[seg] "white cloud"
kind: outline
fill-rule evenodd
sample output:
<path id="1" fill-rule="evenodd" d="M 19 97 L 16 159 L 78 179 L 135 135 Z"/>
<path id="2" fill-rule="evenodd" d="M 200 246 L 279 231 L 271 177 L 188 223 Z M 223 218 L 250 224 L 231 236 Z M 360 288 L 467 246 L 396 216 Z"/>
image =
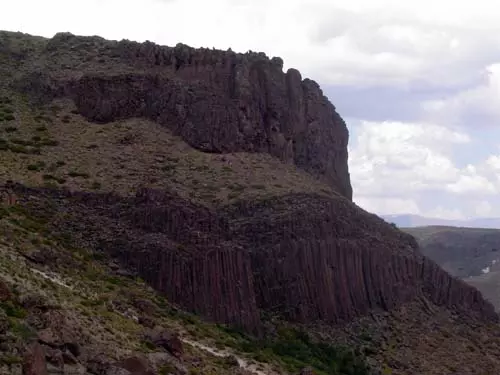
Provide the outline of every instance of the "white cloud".
<path id="1" fill-rule="evenodd" d="M 386 122 L 378 123 L 364 122 L 356 128 L 356 133 L 350 147 L 350 168 L 354 191 L 354 200 L 364 208 L 381 214 L 396 213 L 404 213 L 419 214 L 424 216 L 457 219 L 484 214 L 490 214 L 495 211 L 490 203 L 478 198 L 494 197 L 500 193 L 500 181 L 498 173 L 500 166 L 500 155 L 492 155 L 474 165 L 470 164 L 459 168 L 453 160 L 454 153 L 469 144 L 471 140 L 468 134 L 441 126 L 429 124 Z M 453 204 L 448 206 L 435 196 L 444 196 Z M 454 204 L 461 201 L 459 206 Z M 468 201 L 472 204 L 463 204 Z M 500 215 L 500 210 L 495 210 Z"/>
<path id="2" fill-rule="evenodd" d="M 489 121 L 500 121 L 500 107 L 498 104 L 500 101 L 500 62 L 486 66 L 483 71 L 483 81 L 476 86 L 463 90 L 452 96 L 443 99 L 426 101 L 422 104 L 422 108 L 426 113 L 427 117 L 435 121 L 444 121 L 450 124 L 458 124 L 471 121 L 469 113 L 475 117 L 491 119 Z"/>
<path id="3" fill-rule="evenodd" d="M 357 138 L 352 140 L 350 152 L 350 163 L 351 175 L 355 185 L 355 193 L 362 196 L 371 195 L 385 195 L 400 196 L 411 192 L 441 188 L 446 184 L 454 184 L 459 178 L 459 169 L 455 167 L 449 155 L 453 145 L 461 144 L 469 142 L 469 137 L 465 134 L 439 126 L 426 124 L 412 124 L 392 122 L 375 123 L 371 122 L 363 122 L 357 129 Z"/>
<path id="4" fill-rule="evenodd" d="M 420 210 L 416 202 L 412 199 L 392 198 L 389 197 L 383 198 L 366 196 L 366 197 L 361 196 L 356 198 L 356 203 L 360 206 L 366 210 L 371 212 L 375 212 L 382 215 L 389 214 L 419 214 Z"/>
<path id="5" fill-rule="evenodd" d="M 455 84 L 467 81 L 476 76 L 478 71 L 463 68 L 476 63 L 478 56 L 491 55 L 491 46 L 498 41 L 500 8 L 488 0 L 481 0 L 463 5 L 447 0 L 439 1 L 399 2 L 384 0 L 277 0 L 266 2 L 259 0 L 213 0 L 208 2 L 200 0 L 144 0 L 140 2 L 129 0 L 97 0 L 79 1 L 47 0 L 42 2 L 34 0 L 18 0 L 2 4 L 2 13 L 10 15 L 2 20 L 2 28 L 50 36 L 59 31 L 69 31 L 79 34 L 96 34 L 115 39 L 127 38 L 142 41 L 148 39 L 159 43 L 171 45 L 181 42 L 195 46 L 215 47 L 240 51 L 259 50 L 283 57 L 287 67 L 297 67 L 306 75 L 324 83 L 405 85 L 414 82 L 425 82 L 430 85 Z"/>
<path id="6" fill-rule="evenodd" d="M 483 200 L 475 202 L 474 201 L 475 210 L 475 214 L 480 217 L 487 217 L 493 212 L 493 208 L 490 202 Z"/>

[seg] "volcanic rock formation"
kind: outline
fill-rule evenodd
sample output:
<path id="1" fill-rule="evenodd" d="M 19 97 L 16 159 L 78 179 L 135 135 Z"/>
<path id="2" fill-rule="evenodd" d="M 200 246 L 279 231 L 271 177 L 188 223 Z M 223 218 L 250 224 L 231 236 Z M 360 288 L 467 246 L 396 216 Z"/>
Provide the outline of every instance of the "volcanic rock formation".
<path id="1" fill-rule="evenodd" d="M 78 37 L 61 32 L 49 41 L 38 60 L 44 66 L 18 78 L 14 85 L 40 101 L 49 101 L 57 97 L 68 96 L 74 100 L 80 112 L 92 121 L 107 122 L 125 118 L 143 116 L 167 126 L 192 146 L 204 151 L 222 153 L 242 151 L 269 153 L 324 178 L 344 196 L 353 199 L 347 163 L 348 132 L 345 123 L 322 92 L 317 83 L 309 79 L 303 80 L 298 70 L 290 69 L 283 74 L 283 62 L 278 58 L 269 59 L 262 53 L 241 54 L 205 49 L 196 49 L 180 44 L 174 48 L 164 47 L 148 42 L 142 44 L 128 41 L 108 42 L 98 38 Z M 81 53 L 90 59 L 97 48 L 99 57 L 108 56 L 114 65 L 113 70 L 86 72 L 81 63 Z M 54 67 L 59 66 L 62 58 L 64 62 L 63 70 L 54 71 Z"/>
<path id="2" fill-rule="evenodd" d="M 475 314 L 490 322 L 498 319 L 491 304 L 485 301 L 477 290 L 452 277 L 433 262 L 420 254 L 413 238 L 388 225 L 381 219 L 358 208 L 344 198 L 332 199 L 307 195 L 273 198 L 259 202 L 242 202 L 216 211 L 188 202 L 168 193 L 145 189 L 138 192 L 135 198 L 123 198 L 110 194 L 57 191 L 46 189 L 30 189 L 16 184 L 15 189 L 21 203 L 37 212 L 50 212 L 52 231 L 56 233 L 72 233 L 78 245 L 100 251 L 113 257 L 184 308 L 218 321 L 238 324 L 254 331 L 260 330 L 259 310 L 277 313 L 289 320 L 303 322 L 319 320 L 334 323 L 345 322 L 376 309 L 389 310 L 422 296 L 436 305 L 456 309 L 465 314 Z"/>

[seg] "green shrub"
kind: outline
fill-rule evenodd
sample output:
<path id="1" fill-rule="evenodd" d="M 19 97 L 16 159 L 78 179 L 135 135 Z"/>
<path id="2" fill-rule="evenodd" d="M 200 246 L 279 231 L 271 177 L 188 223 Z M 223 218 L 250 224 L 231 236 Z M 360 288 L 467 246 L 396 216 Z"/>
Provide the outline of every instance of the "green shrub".
<path id="1" fill-rule="evenodd" d="M 31 152 L 32 151 L 28 148 L 22 145 L 19 145 L 13 144 L 8 147 L 11 152 L 15 153 L 30 154 Z"/>
<path id="2" fill-rule="evenodd" d="M 2 355 L 4 356 L 0 356 L 0 363 L 5 365 L 10 366 L 16 364 L 21 364 L 23 361 L 22 357 L 18 356 L 10 355 Z"/>
<path id="3" fill-rule="evenodd" d="M 31 339 L 36 336 L 36 332 L 30 327 L 27 325 L 23 323 L 18 322 L 14 322 L 11 330 L 15 335 L 21 338 L 26 341 L 30 340 Z"/>
<path id="4" fill-rule="evenodd" d="M 84 172 L 70 171 L 68 174 L 68 176 L 73 177 L 77 177 L 88 178 L 91 176 L 88 173 Z"/>
<path id="5" fill-rule="evenodd" d="M 41 167 L 37 164 L 29 164 L 27 167 L 28 170 L 31 171 L 40 171 L 41 169 Z"/>
<path id="6" fill-rule="evenodd" d="M 271 336 L 267 336 L 260 340 L 252 338 L 248 336 L 239 330 L 220 326 L 225 332 L 230 334 L 234 340 L 232 345 L 237 347 L 241 351 L 252 354 L 253 358 L 261 362 L 270 362 L 276 360 L 282 363 L 286 369 L 292 373 L 298 373 L 303 367 L 312 366 L 318 374 L 339 375 L 365 375 L 369 373 L 369 369 L 363 357 L 355 355 L 353 351 L 347 348 L 337 347 L 327 343 L 312 341 L 307 333 L 295 329 L 287 328 L 278 329 L 277 335 Z"/>
<path id="7" fill-rule="evenodd" d="M 26 317 L 27 315 L 26 311 L 21 307 L 15 304 L 11 301 L 8 301 L 0 303 L 0 308 L 3 309 L 8 317 L 17 318 L 22 319 Z"/>
<path id="8" fill-rule="evenodd" d="M 15 139 L 11 139 L 11 141 L 12 143 L 27 146 L 32 146 L 34 143 L 32 141 L 20 139 L 14 138 Z"/>
<path id="9" fill-rule="evenodd" d="M 66 179 L 49 174 L 45 174 L 41 177 L 46 181 L 55 181 L 60 184 L 64 184 L 66 181 Z"/>
<path id="10" fill-rule="evenodd" d="M 52 139 L 44 139 L 39 142 L 39 145 L 44 146 L 58 146 L 59 144 L 60 143 L 56 140 Z"/>

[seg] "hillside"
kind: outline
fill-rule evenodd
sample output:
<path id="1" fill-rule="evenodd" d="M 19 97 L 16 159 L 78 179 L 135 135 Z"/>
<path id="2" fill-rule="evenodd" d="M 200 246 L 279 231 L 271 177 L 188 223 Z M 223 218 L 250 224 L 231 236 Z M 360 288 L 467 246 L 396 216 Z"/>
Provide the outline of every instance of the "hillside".
<path id="1" fill-rule="evenodd" d="M 500 230 L 496 229 L 430 226 L 429 227 L 403 228 L 403 230 L 411 234 L 418 240 L 422 253 L 432 259 L 452 275 L 463 279 L 480 290 L 484 297 L 491 301 L 497 309 L 500 309 Z"/>
<path id="2" fill-rule="evenodd" d="M 185 46 L 163 47 L 150 43 L 119 42 L 62 33 L 49 40 L 23 34 L 0 32 L 0 182 L 2 186 L 1 236 L 2 252 L 1 267 L 3 324 L 1 368 L 4 373 L 44 374 L 46 364 L 51 373 L 114 374 L 219 374 L 232 373 L 297 374 L 308 366 L 317 374 L 497 374 L 500 370 L 500 332 L 497 313 L 476 289 L 444 272 L 436 263 L 422 255 L 414 238 L 353 204 L 347 161 L 348 128 L 313 80 L 303 79 L 296 70 L 282 71 L 282 60 L 255 53 L 241 54 Z"/>

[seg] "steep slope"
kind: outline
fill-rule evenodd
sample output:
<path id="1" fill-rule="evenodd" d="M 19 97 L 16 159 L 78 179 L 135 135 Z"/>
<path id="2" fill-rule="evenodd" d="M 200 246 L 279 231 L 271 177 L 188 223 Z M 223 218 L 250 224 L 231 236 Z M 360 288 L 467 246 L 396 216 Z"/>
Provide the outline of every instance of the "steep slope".
<path id="1" fill-rule="evenodd" d="M 303 80 L 294 69 L 283 74 L 281 60 L 263 55 L 192 49 L 186 46 L 160 47 L 150 43 L 112 42 L 97 38 L 59 34 L 49 41 L 20 34 L 2 33 L 0 41 L 1 106 L 0 179 L 3 184 L 4 207 L 9 214 L 20 211 L 38 224 L 30 229 L 39 235 L 56 237 L 63 249 L 80 249 L 93 255 L 103 267 L 117 267 L 133 277 L 139 276 L 179 308 L 198 314 L 209 321 L 234 325 L 255 336 L 253 340 L 236 333 L 224 343 L 241 351 L 253 344 L 261 361 L 281 365 L 278 371 L 296 372 L 307 363 L 319 373 L 366 374 L 363 357 L 372 365 L 394 374 L 441 374 L 453 371 L 463 374 L 496 374 L 500 369 L 498 316 L 477 290 L 452 277 L 419 252 L 415 239 L 353 204 L 347 165 L 347 131 L 344 123 L 313 81 Z M 356 349 L 355 354 L 340 355 L 331 343 Z M 58 263 L 43 261 L 49 269 Z M 280 341 L 284 324 L 286 342 Z M 30 262 L 36 262 L 39 256 L 29 256 Z M 293 331 L 305 327 L 307 334 Z"/>
<path id="2" fill-rule="evenodd" d="M 32 216 L 19 205 L 2 207 L 0 227 L 0 375 L 41 374 L 100 374 L 147 375 L 166 374 L 253 375 L 295 373 L 310 363 L 327 369 L 332 365 L 321 356 L 327 355 L 336 358 L 335 362 L 343 371 L 350 367 L 361 371 L 365 366 L 348 352 L 330 345 L 321 347 L 309 341 L 301 340 L 300 332 L 283 326 L 277 334 L 260 341 L 223 327 L 202 322 L 197 317 L 182 311 L 148 286 L 115 263 L 104 260 L 102 254 L 69 246 L 65 238 L 44 230 L 44 221 Z M 294 345 L 302 351 L 302 357 L 290 360 L 289 351 L 277 350 Z"/>
<path id="3" fill-rule="evenodd" d="M 495 229 L 429 226 L 430 227 L 403 228 L 403 230 L 415 237 L 419 243 L 422 253 L 435 261 L 452 275 L 462 278 L 468 283 L 478 288 L 486 299 L 492 302 L 498 311 L 500 307 L 500 230 Z"/>

